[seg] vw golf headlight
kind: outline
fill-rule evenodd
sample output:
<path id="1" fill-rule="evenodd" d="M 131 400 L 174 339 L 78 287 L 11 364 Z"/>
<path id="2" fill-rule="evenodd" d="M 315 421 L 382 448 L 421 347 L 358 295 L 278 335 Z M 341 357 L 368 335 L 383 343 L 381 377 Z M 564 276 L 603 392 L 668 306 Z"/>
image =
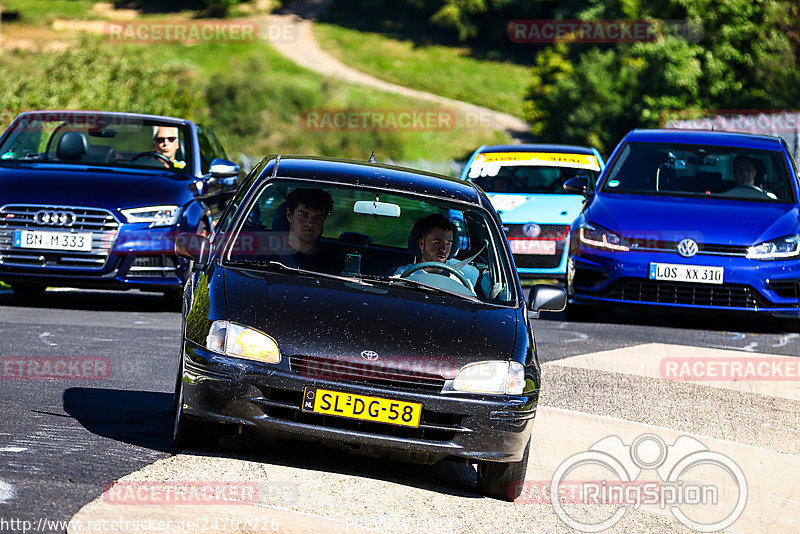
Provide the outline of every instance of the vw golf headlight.
<path id="1" fill-rule="evenodd" d="M 453 389 L 457 391 L 476 393 L 503 394 L 522 394 L 525 384 L 524 367 L 517 361 L 487 361 L 465 365 L 458 373 L 453 382 Z"/>
<path id="2" fill-rule="evenodd" d="M 218 320 L 213 322 L 206 340 L 206 348 L 212 351 L 234 357 L 275 364 L 280 362 L 281 356 L 276 341 L 269 336 L 254 329 L 224 320 Z"/>
<path id="3" fill-rule="evenodd" d="M 179 218 L 180 212 L 180 207 L 172 205 L 163 205 L 161 206 L 156 206 L 136 208 L 120 210 L 122 214 L 126 217 L 127 221 L 133 223 L 151 223 L 150 227 L 167 226 L 171 226 L 176 224 Z"/>
<path id="4" fill-rule="evenodd" d="M 578 239 L 581 245 L 608 250 L 613 251 L 630 251 L 627 241 L 624 238 L 615 233 L 598 226 L 594 226 L 587 223 L 580 227 L 578 231 Z"/>
<path id="5" fill-rule="evenodd" d="M 800 255 L 800 236 L 796 235 L 792 235 L 765 242 L 748 248 L 747 254 L 747 258 L 761 260 L 771 260 L 791 258 Z"/>

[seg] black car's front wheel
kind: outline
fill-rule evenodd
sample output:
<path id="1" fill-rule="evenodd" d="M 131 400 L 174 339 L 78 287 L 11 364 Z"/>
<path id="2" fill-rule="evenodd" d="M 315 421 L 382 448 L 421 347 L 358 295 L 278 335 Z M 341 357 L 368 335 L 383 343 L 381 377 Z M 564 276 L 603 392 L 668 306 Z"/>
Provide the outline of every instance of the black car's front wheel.
<path id="1" fill-rule="evenodd" d="M 210 448 L 216 444 L 219 433 L 219 425 L 194 418 L 186 414 L 183 410 L 184 399 L 183 364 L 181 363 L 179 367 L 174 396 L 173 452 L 177 453 L 187 448 Z"/>
<path id="2" fill-rule="evenodd" d="M 526 446 L 521 460 L 517 462 L 504 463 L 498 462 L 482 462 L 478 464 L 477 475 L 477 487 L 479 492 L 485 496 L 501 500 L 514 501 L 521 493 L 527 468 L 530 446 L 530 439 Z"/>

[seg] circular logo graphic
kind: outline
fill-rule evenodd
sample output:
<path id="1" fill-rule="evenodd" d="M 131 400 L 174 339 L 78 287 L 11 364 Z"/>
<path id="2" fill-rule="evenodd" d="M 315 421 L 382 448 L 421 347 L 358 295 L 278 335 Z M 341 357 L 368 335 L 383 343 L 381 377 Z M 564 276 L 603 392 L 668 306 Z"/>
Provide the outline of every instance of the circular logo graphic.
<path id="1" fill-rule="evenodd" d="M 370 361 L 374 361 L 378 359 L 379 357 L 378 353 L 368 350 L 366 350 L 361 352 L 361 357 L 366 360 Z"/>
<path id="2" fill-rule="evenodd" d="M 528 223 L 523 226 L 522 231 L 525 236 L 533 238 L 541 236 L 541 228 L 538 224 L 532 223 Z"/>
<path id="3" fill-rule="evenodd" d="M 692 257 L 697 254 L 699 248 L 697 242 L 690 238 L 685 238 L 678 243 L 677 248 L 678 251 L 681 256 L 688 258 Z"/>

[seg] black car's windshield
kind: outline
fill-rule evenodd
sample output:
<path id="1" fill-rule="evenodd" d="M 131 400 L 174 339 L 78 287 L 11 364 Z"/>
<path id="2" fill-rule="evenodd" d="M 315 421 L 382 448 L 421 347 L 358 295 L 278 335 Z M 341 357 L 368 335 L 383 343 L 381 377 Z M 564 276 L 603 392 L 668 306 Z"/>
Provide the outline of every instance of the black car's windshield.
<path id="1" fill-rule="evenodd" d="M 517 152 L 507 153 L 491 152 L 478 155 L 469 167 L 468 180 L 473 182 L 488 193 L 531 194 L 569 194 L 562 186 L 565 180 L 576 177 L 586 177 L 592 189 L 601 170 L 595 155 L 583 154 L 544 152 Z"/>
<path id="2" fill-rule="evenodd" d="M 504 240 L 498 227 L 483 209 L 394 192 L 388 193 L 368 188 L 331 186 L 285 181 L 272 181 L 255 193 L 252 202 L 245 200 L 235 229 L 226 236 L 222 261 L 224 265 L 272 270 L 281 265 L 298 272 L 309 272 L 356 279 L 363 282 L 435 290 L 439 293 L 448 294 L 500 304 L 512 302 L 515 297 L 514 277 L 503 252 Z"/>
<path id="3" fill-rule="evenodd" d="M 615 193 L 660 194 L 678 196 L 694 196 L 768 202 L 793 202 L 794 194 L 782 152 L 776 151 L 679 144 L 645 143 L 627 143 L 612 164 L 601 187 L 602 192 Z"/>
<path id="4" fill-rule="evenodd" d="M 60 112 L 23 115 L 10 126 L 0 147 L 0 162 L 47 162 L 65 164 L 95 165 L 167 169 L 191 174 L 193 170 L 187 151 L 189 131 L 187 127 L 168 122 L 116 114 L 83 112 Z"/>

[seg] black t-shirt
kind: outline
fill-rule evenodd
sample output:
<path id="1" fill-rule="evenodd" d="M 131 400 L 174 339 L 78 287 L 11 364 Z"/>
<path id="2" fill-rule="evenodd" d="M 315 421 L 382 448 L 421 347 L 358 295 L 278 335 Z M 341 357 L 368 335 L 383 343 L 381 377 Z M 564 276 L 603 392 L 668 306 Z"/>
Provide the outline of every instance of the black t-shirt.
<path id="1" fill-rule="evenodd" d="M 288 258 L 297 267 L 301 269 L 322 272 L 332 274 L 340 274 L 342 270 L 331 250 L 320 243 L 316 254 L 306 254 L 299 252 L 289 255 Z"/>

